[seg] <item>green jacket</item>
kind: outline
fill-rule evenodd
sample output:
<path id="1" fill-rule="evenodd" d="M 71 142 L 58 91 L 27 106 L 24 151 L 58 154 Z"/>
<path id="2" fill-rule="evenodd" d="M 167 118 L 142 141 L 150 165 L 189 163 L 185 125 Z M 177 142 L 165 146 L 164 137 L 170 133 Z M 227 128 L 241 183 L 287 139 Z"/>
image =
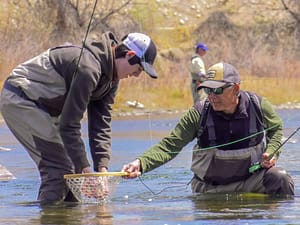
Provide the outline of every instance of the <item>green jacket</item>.
<path id="1" fill-rule="evenodd" d="M 141 172 L 143 173 L 148 172 L 160 166 L 174 158 L 188 143 L 192 141 L 197 137 L 197 133 L 200 127 L 200 122 L 201 116 L 199 112 L 193 106 L 181 117 L 179 121 L 175 127 L 168 136 L 164 137 L 161 141 L 151 147 L 138 158 L 141 162 Z M 261 103 L 261 108 L 263 115 L 263 121 L 265 126 L 267 139 L 267 145 L 266 152 L 270 154 L 274 152 L 281 144 L 282 132 L 282 121 L 279 116 L 275 112 L 272 105 L 266 98 L 262 98 Z M 279 150 L 276 155 L 278 158 L 279 154 Z"/>

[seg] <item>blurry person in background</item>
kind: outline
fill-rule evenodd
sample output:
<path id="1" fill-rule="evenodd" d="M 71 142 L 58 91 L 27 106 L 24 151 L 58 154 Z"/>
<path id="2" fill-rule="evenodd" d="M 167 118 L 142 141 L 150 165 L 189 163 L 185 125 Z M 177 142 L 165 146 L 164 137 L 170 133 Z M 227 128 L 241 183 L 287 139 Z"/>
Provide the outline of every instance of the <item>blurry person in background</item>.
<path id="1" fill-rule="evenodd" d="M 202 58 L 207 53 L 208 49 L 208 47 L 203 43 L 198 43 L 195 48 L 195 54 L 191 57 L 190 62 L 190 68 L 189 66 L 191 77 L 191 89 L 193 100 L 194 103 L 207 97 L 207 96 L 203 90 L 198 90 L 197 88 L 199 85 L 205 78 L 206 71 L 205 70 L 205 65 Z"/>

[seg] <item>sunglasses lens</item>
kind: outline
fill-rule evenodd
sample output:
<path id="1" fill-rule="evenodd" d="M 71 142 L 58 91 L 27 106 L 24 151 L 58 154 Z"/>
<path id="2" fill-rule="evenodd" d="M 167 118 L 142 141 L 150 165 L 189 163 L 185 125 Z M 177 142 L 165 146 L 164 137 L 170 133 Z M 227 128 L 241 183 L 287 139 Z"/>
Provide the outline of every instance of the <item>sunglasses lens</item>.
<path id="1" fill-rule="evenodd" d="M 213 93 L 217 95 L 222 94 L 223 93 L 223 89 L 224 88 L 221 87 L 213 89 Z"/>
<path id="2" fill-rule="evenodd" d="M 204 88 L 204 92 L 208 95 L 212 94 L 212 93 L 216 95 L 222 94 L 223 92 L 223 88 L 221 87 L 219 88 Z"/>
<path id="3" fill-rule="evenodd" d="M 212 93 L 212 89 L 208 88 L 203 88 L 205 93 L 208 95 Z"/>
<path id="4" fill-rule="evenodd" d="M 210 95 L 212 93 L 216 95 L 224 94 L 223 93 L 224 89 L 225 89 L 232 86 L 232 84 L 229 84 L 222 87 L 216 88 L 203 88 L 205 93 L 208 95 Z"/>

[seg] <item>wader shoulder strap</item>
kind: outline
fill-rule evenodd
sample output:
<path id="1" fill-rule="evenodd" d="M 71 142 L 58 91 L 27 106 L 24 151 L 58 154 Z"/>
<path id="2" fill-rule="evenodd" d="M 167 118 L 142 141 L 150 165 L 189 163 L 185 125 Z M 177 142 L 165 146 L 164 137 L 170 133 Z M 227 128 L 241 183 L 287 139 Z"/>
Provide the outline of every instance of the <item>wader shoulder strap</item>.
<path id="1" fill-rule="evenodd" d="M 210 108 L 209 108 L 206 113 L 207 118 L 206 121 L 207 128 L 208 132 L 208 138 L 209 142 L 212 146 L 216 146 L 217 145 L 216 142 L 216 138 L 215 125 L 213 119 L 213 118 L 210 114 L 209 112 Z M 200 126 L 203 127 L 203 126 L 204 125 Z"/>
<path id="2" fill-rule="evenodd" d="M 253 93 L 249 92 L 245 92 L 248 97 L 249 98 L 251 103 L 253 103 L 254 109 L 255 109 L 254 111 L 256 118 L 259 122 L 261 126 L 265 127 L 264 123 L 263 122 L 263 113 L 261 109 L 261 97 L 260 97 Z"/>
<path id="3" fill-rule="evenodd" d="M 250 92 L 245 92 L 245 93 L 250 101 L 249 100 L 250 107 L 249 118 L 250 116 L 249 133 L 252 134 L 256 134 L 258 131 L 256 123 L 256 121 L 259 121 L 260 124 L 263 128 L 262 115 L 260 100 L 257 95 L 254 94 Z M 256 136 L 252 137 L 249 144 L 252 146 L 256 144 Z"/>
<path id="4" fill-rule="evenodd" d="M 204 125 L 206 121 L 208 113 L 207 114 L 210 104 L 208 99 L 206 99 L 201 101 L 200 101 L 195 104 L 194 107 L 198 111 L 201 116 L 200 121 L 200 128 L 197 133 L 197 138 L 199 139 L 202 134 L 204 129 Z"/>
<path id="5" fill-rule="evenodd" d="M 193 56 L 192 56 L 190 60 L 192 61 L 194 58 L 198 58 L 200 56 L 195 55 Z"/>

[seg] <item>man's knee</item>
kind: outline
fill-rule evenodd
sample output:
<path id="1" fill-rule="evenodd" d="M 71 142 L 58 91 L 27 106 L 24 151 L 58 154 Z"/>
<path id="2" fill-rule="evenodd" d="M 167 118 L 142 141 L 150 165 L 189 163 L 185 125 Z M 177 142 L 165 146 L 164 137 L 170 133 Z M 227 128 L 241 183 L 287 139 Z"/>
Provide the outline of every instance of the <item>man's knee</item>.
<path id="1" fill-rule="evenodd" d="M 193 193 L 205 193 L 205 188 L 206 190 L 205 186 L 206 186 L 204 182 L 200 181 L 198 178 L 194 177 L 191 182 L 191 188 Z"/>
<path id="2" fill-rule="evenodd" d="M 263 183 L 266 189 L 266 193 L 269 194 L 281 194 L 294 195 L 294 183 L 292 179 L 288 173 L 283 169 L 278 167 L 273 167 L 269 169 L 268 169 L 265 174 Z"/>

